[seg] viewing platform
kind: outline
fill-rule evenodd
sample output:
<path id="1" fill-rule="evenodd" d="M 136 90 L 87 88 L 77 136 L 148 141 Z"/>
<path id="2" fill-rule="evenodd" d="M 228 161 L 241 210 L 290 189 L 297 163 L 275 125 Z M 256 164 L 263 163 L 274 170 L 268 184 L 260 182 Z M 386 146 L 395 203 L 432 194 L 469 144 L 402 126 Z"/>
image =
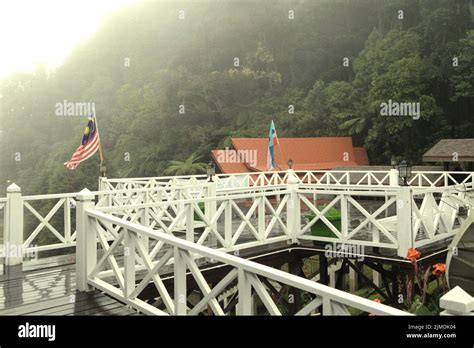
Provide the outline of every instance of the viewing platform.
<path id="1" fill-rule="evenodd" d="M 367 313 L 379 315 L 410 315 L 397 308 L 396 272 L 409 271 L 413 264 L 405 258 L 410 247 L 419 249 L 425 262 L 444 262 L 453 238 L 473 216 L 474 172 L 414 172 L 406 186 L 400 184 L 397 169 L 374 171 L 289 171 L 215 175 L 117 179 L 99 178 L 99 191 L 23 196 L 20 187 L 12 183 L 5 198 L 0 198 L 0 210 L 3 214 L 3 263 L 0 279 L 0 315 L 132 315 L 141 314 L 164 315 L 232 315 L 252 314 L 343 315 Z M 359 281 L 370 284 L 385 302 L 378 303 L 355 294 Z M 297 301 L 289 301 L 288 295 L 297 295 Z"/>

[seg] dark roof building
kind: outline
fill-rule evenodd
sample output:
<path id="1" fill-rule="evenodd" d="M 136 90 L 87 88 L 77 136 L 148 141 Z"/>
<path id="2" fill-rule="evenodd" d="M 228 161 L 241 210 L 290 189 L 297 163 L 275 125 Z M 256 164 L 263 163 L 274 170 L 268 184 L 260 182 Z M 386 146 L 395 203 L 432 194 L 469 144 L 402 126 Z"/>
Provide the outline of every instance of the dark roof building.
<path id="1" fill-rule="evenodd" d="M 443 162 L 446 170 L 450 169 L 450 164 L 453 166 L 457 165 L 463 169 L 468 170 L 473 170 L 474 156 L 474 139 L 442 139 L 423 155 L 423 162 Z"/>

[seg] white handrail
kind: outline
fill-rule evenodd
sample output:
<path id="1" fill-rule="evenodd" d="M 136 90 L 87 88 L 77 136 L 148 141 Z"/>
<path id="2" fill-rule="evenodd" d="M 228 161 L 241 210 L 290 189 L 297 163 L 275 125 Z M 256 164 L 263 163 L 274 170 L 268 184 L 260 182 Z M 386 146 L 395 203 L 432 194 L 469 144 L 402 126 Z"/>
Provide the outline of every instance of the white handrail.
<path id="1" fill-rule="evenodd" d="M 266 193 L 266 197 L 273 196 L 280 198 L 287 193 L 289 171 L 249 173 L 235 175 L 219 174 L 214 177 L 214 182 L 209 182 L 205 175 L 170 177 L 115 179 L 102 178 L 101 190 L 92 192 L 97 198 L 98 206 L 117 211 L 133 208 L 152 208 L 156 202 L 171 201 L 175 212 L 194 199 L 198 199 L 207 205 L 208 211 L 206 215 L 212 214 L 213 205 L 223 201 L 216 200 L 212 197 L 227 197 L 231 196 L 235 199 L 256 199 L 260 193 Z M 52 250 L 74 246 L 76 236 L 72 224 L 71 213 L 75 206 L 75 198 L 78 193 L 64 193 L 21 196 L 21 191 L 13 192 L 11 197 L 15 197 L 15 202 L 12 206 L 12 214 L 24 217 L 20 210 L 33 215 L 38 225 L 32 230 L 32 234 L 12 238 L 16 242 L 22 240 L 25 250 Z M 355 170 L 351 171 L 337 170 L 333 171 L 294 171 L 299 182 L 298 194 L 314 194 L 339 195 L 345 191 L 352 196 L 387 197 L 398 192 L 400 186 L 394 185 L 393 171 L 376 170 L 372 171 Z M 412 193 L 417 200 L 430 194 L 437 194 L 447 203 L 438 207 L 443 210 L 442 216 L 450 215 L 449 220 L 455 219 L 457 213 L 449 209 L 449 201 L 455 200 L 458 204 L 471 206 L 473 197 L 465 192 L 473 189 L 473 172 L 460 172 L 414 171 L 411 179 L 414 183 L 427 186 L 411 186 Z M 4 231 L 13 223 L 11 230 L 19 234 L 23 229 L 23 221 L 5 216 Z M 455 233 L 455 229 L 449 229 L 449 233 L 433 238 L 416 239 L 416 230 L 411 244 L 421 246 Z M 52 209 L 43 217 L 35 202 L 56 201 Z M 34 246 L 37 236 L 47 233 L 56 236 L 55 240 L 40 246 Z M 446 217 L 439 219 L 427 209 L 422 209 L 421 215 L 428 214 L 423 219 L 422 228 L 431 226 L 427 221 L 432 217 L 438 221 L 448 221 Z M 50 219 L 64 211 L 64 222 L 60 228 L 54 227 Z M 9 204 L 9 196 L 0 198 L 0 209 Z M 415 208 L 413 219 L 415 224 L 414 230 L 421 223 Z M 184 216 L 176 227 L 185 227 Z M 393 221 L 387 220 L 388 225 L 395 226 Z M 111 182 L 117 183 L 117 186 L 109 186 Z M 455 179 L 464 183 L 459 185 Z M 163 182 L 155 185 L 159 180 Z M 222 180 L 228 180 L 225 184 Z"/>
<path id="2" fill-rule="evenodd" d="M 314 170 L 308 171 L 298 170 L 294 171 L 300 179 L 300 183 L 304 183 L 339 184 L 343 181 L 347 184 L 353 183 L 363 185 L 389 186 L 391 180 L 392 170 L 355 170 Z M 455 184 L 466 183 L 474 183 L 474 172 L 456 172 L 434 171 L 413 171 L 411 178 L 408 179 L 409 184 L 413 186 L 449 186 L 451 181 Z M 218 174 L 213 177 L 220 183 L 225 179 L 242 178 L 246 179 L 240 181 L 239 185 L 262 184 L 273 182 L 283 183 L 287 175 L 288 171 L 268 171 L 264 172 L 241 173 L 229 174 Z M 147 184 L 151 182 L 159 184 L 169 184 L 179 180 L 188 180 L 196 182 L 207 179 L 206 175 L 193 175 L 194 176 L 162 177 L 153 177 L 114 179 L 102 178 L 103 182 L 116 183 L 114 184 L 127 183 L 134 183 Z M 459 182 L 453 177 L 458 177 L 461 175 L 466 177 Z M 397 181 L 398 174 L 395 169 Z M 233 184 L 238 183 L 234 179 Z"/>
<path id="3" fill-rule="evenodd" d="M 205 304 L 209 304 L 215 314 L 224 314 L 221 307 L 214 299 L 232 280 L 237 278 L 239 293 L 239 314 L 252 314 L 248 289 L 252 287 L 256 287 L 256 292 L 271 314 L 277 315 L 281 314 L 258 278 L 262 277 L 288 285 L 316 295 L 316 298 L 300 310 L 299 314 L 309 314 L 321 306 L 323 314 L 349 314 L 343 306 L 349 306 L 367 312 L 379 315 L 411 315 L 411 314 L 346 292 L 251 261 L 181 239 L 110 215 L 96 210 L 86 210 L 85 214 L 89 217 L 101 222 L 120 226 L 125 239 L 125 248 L 134 248 L 125 253 L 125 264 L 123 269 L 115 268 L 113 272 L 123 280 L 123 289 L 119 289 L 100 277 L 100 273 L 95 269 L 91 272 L 86 272 L 97 266 L 85 263 L 76 265 L 87 269 L 78 272 L 85 275 L 89 284 L 105 291 L 110 295 L 122 301 L 147 314 L 187 314 L 186 302 L 179 298 L 179 294 L 186 293 L 186 284 L 183 279 L 186 275 L 186 268 L 190 269 L 192 275 L 204 291 L 205 298 L 196 306 L 196 310 L 190 314 L 198 314 Z M 162 285 L 158 270 L 164 259 L 153 261 L 149 260 L 141 242 L 143 238 L 152 239 L 169 246 L 174 252 L 173 262 L 174 266 L 175 295 L 174 300 Z M 147 265 L 148 271 L 145 275 L 144 282 L 148 279 L 153 280 L 164 300 L 168 305 L 171 313 L 167 313 L 151 306 L 137 297 L 144 286 L 136 285 L 136 272 L 135 261 L 131 262 L 130 258 L 134 260 L 139 256 Z M 210 288 L 201 273 L 194 260 L 197 256 L 209 258 L 233 267 L 236 271 L 230 272 L 214 289 Z M 107 250 L 108 255 L 112 255 L 111 250 Z M 118 244 L 111 246 L 117 248 Z M 94 233 L 100 233 L 97 229 Z M 90 257 L 89 262 L 94 260 Z"/>

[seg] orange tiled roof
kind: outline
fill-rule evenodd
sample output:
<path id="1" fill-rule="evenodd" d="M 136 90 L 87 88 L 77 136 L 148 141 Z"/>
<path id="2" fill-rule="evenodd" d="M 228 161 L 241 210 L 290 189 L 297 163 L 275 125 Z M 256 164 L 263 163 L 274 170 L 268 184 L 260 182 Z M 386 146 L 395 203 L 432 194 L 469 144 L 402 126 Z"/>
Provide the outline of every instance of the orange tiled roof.
<path id="1" fill-rule="evenodd" d="M 219 155 L 221 151 L 226 152 L 228 152 L 228 150 L 212 150 L 211 152 L 211 156 L 214 161 L 215 162 L 222 173 L 245 173 L 249 171 L 249 169 L 245 163 L 234 163 L 232 162 L 219 160 Z"/>
<path id="2" fill-rule="evenodd" d="M 279 143 L 275 148 L 275 156 L 276 166 L 275 170 L 284 170 L 288 169 L 287 160 L 291 158 L 294 162 L 293 169 L 298 170 L 325 170 L 340 166 L 352 166 L 368 164 L 367 155 L 364 148 L 353 148 L 351 137 L 314 137 L 310 138 L 279 138 Z M 267 171 L 267 164 L 268 138 L 232 138 L 232 145 L 233 149 L 219 150 L 213 150 L 211 154 L 222 173 L 238 173 L 252 171 Z M 251 151 L 255 151 L 252 158 L 256 160 L 250 163 L 244 159 L 239 162 L 226 160 L 222 157 L 228 155 L 233 151 L 235 153 L 240 151 L 247 154 Z"/>
<path id="3" fill-rule="evenodd" d="M 355 160 L 358 166 L 359 165 L 369 165 L 369 162 L 367 153 L 365 148 L 363 147 L 354 147 L 354 150 Z"/>

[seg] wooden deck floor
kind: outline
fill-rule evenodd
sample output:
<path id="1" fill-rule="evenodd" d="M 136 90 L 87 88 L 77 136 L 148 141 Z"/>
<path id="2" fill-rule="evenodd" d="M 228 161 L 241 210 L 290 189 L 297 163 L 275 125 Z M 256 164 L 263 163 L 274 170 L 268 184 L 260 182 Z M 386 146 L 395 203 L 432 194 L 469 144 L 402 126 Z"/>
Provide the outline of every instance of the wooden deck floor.
<path id="1" fill-rule="evenodd" d="M 75 278 L 75 255 L 64 255 L 31 261 L 27 261 L 21 266 L 6 267 L 0 264 L 0 315 L 77 315 L 115 315 L 119 316 L 138 315 L 135 311 L 111 297 L 97 290 L 89 293 L 77 292 Z M 285 242 L 263 245 L 242 251 L 240 256 L 270 266 L 274 263 L 285 262 L 285 254 L 291 252 L 299 252 L 303 258 L 311 256 L 326 251 L 319 248 L 309 241 L 304 241 L 299 245 L 289 245 Z M 378 261 L 378 257 L 383 256 L 384 262 L 402 264 L 409 262 L 394 255 L 373 254 L 372 250 L 366 250 L 366 259 Z M 219 272 L 215 264 L 207 264 L 207 260 L 202 260 L 203 264 L 199 266 L 205 271 L 206 265 L 213 266 L 211 272 L 213 277 L 218 277 L 213 281 L 217 281 L 227 273 L 226 268 L 222 266 L 224 273 Z M 172 287 L 172 266 L 162 268 L 161 272 L 164 277 L 165 285 Z M 438 257 L 445 255 L 445 251 L 426 250 L 425 258 Z M 146 290 L 142 294 L 144 300 L 151 300 L 157 295 L 153 284 L 149 284 L 152 291 L 148 295 Z M 190 275 L 188 285 L 191 286 L 193 280 Z M 212 276 L 209 272 L 205 272 L 207 278 Z M 139 271 L 136 275 L 139 279 L 141 275 Z"/>
<path id="2" fill-rule="evenodd" d="M 0 315 L 55 315 L 59 316 L 68 315 L 117 315 L 121 316 L 138 315 L 135 311 L 105 294 L 98 291 L 87 293 L 76 292 L 75 281 L 75 268 L 74 259 L 70 256 L 60 256 L 32 262 L 25 262 L 23 266 L 4 267 L 0 265 Z"/>

